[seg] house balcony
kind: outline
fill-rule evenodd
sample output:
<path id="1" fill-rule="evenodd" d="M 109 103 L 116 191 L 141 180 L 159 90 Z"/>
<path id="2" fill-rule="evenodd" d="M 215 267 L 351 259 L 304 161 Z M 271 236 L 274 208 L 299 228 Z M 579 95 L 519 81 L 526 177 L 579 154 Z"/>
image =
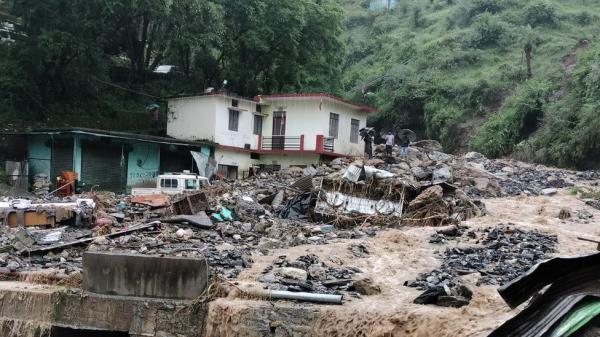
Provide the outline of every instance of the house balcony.
<path id="1" fill-rule="evenodd" d="M 305 135 L 293 136 L 266 136 L 258 135 L 258 151 L 265 153 L 276 153 L 299 152 L 306 152 L 324 154 L 335 154 L 335 139 L 332 137 L 326 137 L 322 135 L 316 135 L 315 143 L 308 147 L 305 144 Z"/>

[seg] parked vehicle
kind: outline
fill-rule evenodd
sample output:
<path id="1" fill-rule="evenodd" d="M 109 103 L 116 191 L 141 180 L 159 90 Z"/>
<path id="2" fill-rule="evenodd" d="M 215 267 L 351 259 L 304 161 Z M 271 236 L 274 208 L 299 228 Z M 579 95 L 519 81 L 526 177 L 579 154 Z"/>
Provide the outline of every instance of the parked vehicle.
<path id="1" fill-rule="evenodd" d="M 185 171 L 182 173 L 165 173 L 158 176 L 156 180 L 156 188 L 133 188 L 131 192 L 132 195 L 137 195 L 160 194 L 160 193 L 172 195 L 182 193 L 186 191 L 195 191 L 211 184 L 208 178 Z"/>

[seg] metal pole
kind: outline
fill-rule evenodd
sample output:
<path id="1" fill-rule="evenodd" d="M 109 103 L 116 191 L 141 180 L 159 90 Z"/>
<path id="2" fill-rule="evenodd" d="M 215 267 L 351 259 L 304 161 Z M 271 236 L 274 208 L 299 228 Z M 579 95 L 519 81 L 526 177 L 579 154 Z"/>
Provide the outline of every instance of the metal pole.
<path id="1" fill-rule="evenodd" d="M 333 304 L 342 304 L 343 295 L 335 295 L 314 293 L 282 291 L 278 290 L 272 290 L 253 289 L 246 291 L 251 295 L 263 298 L 272 299 L 284 299 L 311 302 Z"/>

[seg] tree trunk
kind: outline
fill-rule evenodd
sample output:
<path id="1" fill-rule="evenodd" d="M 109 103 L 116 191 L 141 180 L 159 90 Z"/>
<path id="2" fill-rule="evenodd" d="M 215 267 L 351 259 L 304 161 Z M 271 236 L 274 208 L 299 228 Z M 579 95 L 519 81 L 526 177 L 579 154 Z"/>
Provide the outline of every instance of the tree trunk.
<path id="1" fill-rule="evenodd" d="M 524 47 L 525 56 L 526 60 L 527 70 L 527 77 L 528 79 L 532 78 L 531 58 L 532 47 L 531 43 L 527 43 Z"/>

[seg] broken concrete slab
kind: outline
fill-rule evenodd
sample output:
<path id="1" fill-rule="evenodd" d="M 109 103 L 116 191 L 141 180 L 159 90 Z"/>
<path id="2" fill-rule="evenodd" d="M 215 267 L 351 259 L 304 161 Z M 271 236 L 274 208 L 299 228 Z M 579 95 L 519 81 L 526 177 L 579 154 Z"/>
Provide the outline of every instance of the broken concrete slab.
<path id="1" fill-rule="evenodd" d="M 208 217 L 206 213 L 202 211 L 195 215 L 179 215 L 163 219 L 160 221 L 167 223 L 185 223 L 201 228 L 206 229 L 210 229 L 214 228 L 214 224 L 213 224 L 211 219 Z"/>
<path id="2" fill-rule="evenodd" d="M 209 275 L 208 263 L 202 258 L 164 257 L 114 253 L 86 252 L 83 256 L 83 286 L 84 290 L 99 294 L 159 298 L 180 299 L 194 299 L 201 295 L 207 287 Z"/>

